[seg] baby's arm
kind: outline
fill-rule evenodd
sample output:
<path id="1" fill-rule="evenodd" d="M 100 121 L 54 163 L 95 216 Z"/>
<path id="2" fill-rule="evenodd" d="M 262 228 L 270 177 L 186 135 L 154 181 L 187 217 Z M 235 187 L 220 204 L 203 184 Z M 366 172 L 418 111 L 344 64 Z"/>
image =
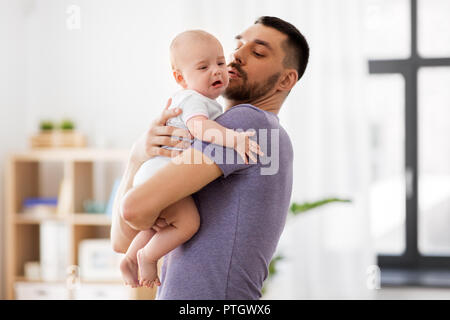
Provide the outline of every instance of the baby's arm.
<path id="1" fill-rule="evenodd" d="M 246 156 L 247 154 L 253 161 L 258 162 L 251 152 L 263 155 L 263 153 L 260 149 L 259 145 L 254 141 L 250 139 L 250 136 L 254 136 L 255 132 L 238 132 L 231 129 L 227 128 L 212 120 L 209 120 L 206 116 L 200 115 L 190 118 L 186 123 L 186 124 L 191 134 L 196 138 L 203 141 L 212 143 L 235 149 L 240 155 L 244 159 L 245 163 L 249 163 Z"/>

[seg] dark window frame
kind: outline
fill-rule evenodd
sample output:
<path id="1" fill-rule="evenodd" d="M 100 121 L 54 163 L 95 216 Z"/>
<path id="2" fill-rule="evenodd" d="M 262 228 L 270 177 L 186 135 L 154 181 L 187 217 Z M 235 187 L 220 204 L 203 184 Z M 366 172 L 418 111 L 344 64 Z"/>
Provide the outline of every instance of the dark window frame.
<path id="1" fill-rule="evenodd" d="M 405 251 L 400 255 L 392 255 L 380 254 L 377 258 L 381 273 L 381 279 L 382 285 L 395 285 L 440 286 L 450 287 L 450 256 L 432 256 L 422 255 L 418 248 L 418 132 L 417 81 L 419 69 L 425 67 L 438 67 L 445 66 L 450 67 L 450 58 L 423 58 L 418 54 L 417 43 L 417 0 L 410 0 L 411 26 L 411 55 L 406 59 L 376 60 L 369 60 L 369 74 L 401 74 L 405 79 L 405 162 L 406 190 L 408 190 L 406 197 L 406 217 L 405 222 L 406 234 Z M 435 281 L 429 281 L 431 272 L 431 277 Z"/>

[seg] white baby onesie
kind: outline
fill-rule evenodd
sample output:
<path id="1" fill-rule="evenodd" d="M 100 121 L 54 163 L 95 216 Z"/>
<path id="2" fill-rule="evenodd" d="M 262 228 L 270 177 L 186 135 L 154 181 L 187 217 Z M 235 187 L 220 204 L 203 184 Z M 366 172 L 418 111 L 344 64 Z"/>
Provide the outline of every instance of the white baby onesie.
<path id="1" fill-rule="evenodd" d="M 209 120 L 214 120 L 223 113 L 223 108 L 217 101 L 204 96 L 201 94 L 193 90 L 181 90 L 172 96 L 172 101 L 170 109 L 178 107 L 178 108 L 182 109 L 182 113 L 176 117 L 172 118 L 167 121 L 166 125 L 182 128 L 188 130 L 186 123 L 190 119 L 195 116 L 202 115 L 206 116 Z M 133 187 L 139 185 L 147 180 L 161 168 L 169 162 L 171 158 L 163 156 L 156 156 L 143 163 L 135 175 L 133 182 Z M 184 150 L 166 146 L 162 146 L 162 148 L 173 150 Z M 184 140 L 192 142 L 189 138 Z"/>

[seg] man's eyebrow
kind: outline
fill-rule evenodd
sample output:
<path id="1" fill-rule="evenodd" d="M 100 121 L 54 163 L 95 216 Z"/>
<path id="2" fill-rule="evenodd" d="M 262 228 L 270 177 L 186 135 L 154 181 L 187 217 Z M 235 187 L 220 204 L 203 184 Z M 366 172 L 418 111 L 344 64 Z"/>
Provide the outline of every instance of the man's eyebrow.
<path id="1" fill-rule="evenodd" d="M 266 47 L 270 50 L 273 51 L 273 49 L 271 45 L 266 41 L 260 39 L 256 39 L 252 41 L 254 42 L 254 43 L 265 46 Z M 243 38 L 242 37 L 241 35 L 237 35 L 236 37 L 235 35 L 235 40 L 239 40 Z"/>
<path id="2" fill-rule="evenodd" d="M 257 44 L 265 46 L 269 49 L 273 51 L 273 49 L 269 43 L 265 41 L 259 39 L 255 39 L 254 42 Z"/>

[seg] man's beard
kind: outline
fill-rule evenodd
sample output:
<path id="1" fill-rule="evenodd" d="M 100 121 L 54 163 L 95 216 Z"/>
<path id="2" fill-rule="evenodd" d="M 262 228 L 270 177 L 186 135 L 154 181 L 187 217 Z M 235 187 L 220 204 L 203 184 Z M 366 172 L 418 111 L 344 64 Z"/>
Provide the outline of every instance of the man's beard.
<path id="1" fill-rule="evenodd" d="M 229 85 L 223 94 L 223 97 L 226 99 L 238 102 L 252 102 L 265 95 L 272 89 L 280 77 L 280 73 L 276 73 L 267 78 L 264 83 L 257 83 L 249 84 L 247 75 L 240 67 L 240 65 L 231 62 L 230 66 L 234 68 L 239 72 L 242 82 L 240 85 L 237 84 L 233 86 Z M 235 79 L 230 79 L 230 85 L 233 80 Z"/>

